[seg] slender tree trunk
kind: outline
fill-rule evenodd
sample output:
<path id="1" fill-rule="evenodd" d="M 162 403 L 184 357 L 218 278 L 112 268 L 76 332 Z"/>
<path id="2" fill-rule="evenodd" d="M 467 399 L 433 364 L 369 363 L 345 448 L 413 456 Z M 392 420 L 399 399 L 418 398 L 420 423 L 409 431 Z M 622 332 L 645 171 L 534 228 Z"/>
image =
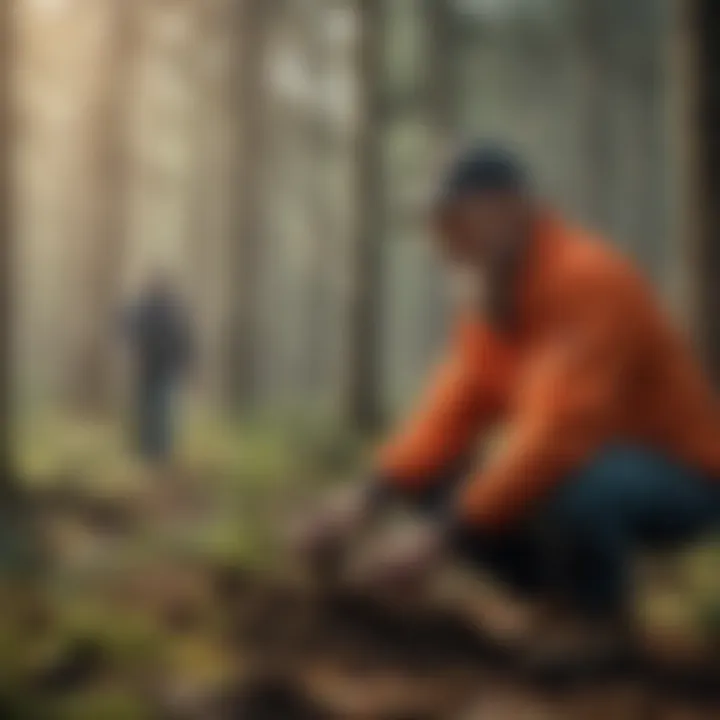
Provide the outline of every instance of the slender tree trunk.
<path id="1" fill-rule="evenodd" d="M 720 210 L 717 199 L 720 191 L 720 73 L 720 8 L 717 3 L 705 0 L 698 5 L 696 17 L 700 46 L 701 77 L 699 119 L 703 150 L 700 171 L 703 186 L 701 196 L 702 213 L 704 221 L 702 229 L 696 268 L 701 332 L 701 342 L 711 372 L 716 382 L 720 383 L 720 285 L 718 281 L 720 270 Z"/>
<path id="2" fill-rule="evenodd" d="M 457 18 L 451 0 L 423 0 L 423 7 L 427 50 L 424 77 L 423 112 L 432 131 L 432 154 L 433 166 L 443 163 L 457 141 L 460 128 L 460 100 L 459 85 L 461 44 L 462 39 L 458 30 Z M 438 341 L 443 337 L 446 326 L 446 303 L 435 263 L 429 262 L 427 268 L 425 299 L 427 310 L 423 315 L 423 351 L 427 357 L 434 357 Z"/>
<path id="3" fill-rule="evenodd" d="M 350 424 L 362 432 L 373 432 L 383 420 L 382 393 L 381 323 L 383 310 L 382 293 L 382 253 L 385 197 L 382 143 L 383 120 L 384 34 L 384 3 L 380 0 L 359 0 L 360 39 L 358 44 L 359 96 L 359 120 L 356 147 L 356 190 L 358 199 L 356 209 L 356 232 L 353 248 L 352 284 L 350 297 L 348 374 L 347 381 L 347 414 Z"/>
<path id="4" fill-rule="evenodd" d="M 13 258 L 12 249 L 14 232 L 13 167 L 12 155 L 13 111 L 12 97 L 14 57 L 13 3 L 6 0 L 0 4 L 0 501 L 15 494 L 16 482 L 12 448 L 12 298 Z"/>
<path id="5" fill-rule="evenodd" d="M 427 111 L 437 136 L 443 145 L 453 139 L 453 134 L 458 131 L 459 99 L 458 85 L 459 67 L 459 40 L 455 15 L 450 0 L 424 0 L 424 15 L 427 31 L 428 48 L 427 77 Z"/>
<path id="6" fill-rule="evenodd" d="M 235 143 L 231 188 L 237 199 L 233 206 L 230 273 L 230 309 L 226 336 L 228 341 L 226 379 L 230 409 L 235 412 L 252 411 L 257 401 L 259 366 L 259 281 L 261 262 L 263 223 L 262 207 L 265 149 L 265 68 L 267 37 L 271 6 L 270 1 L 234 0 L 235 56 L 231 91 L 235 115 L 240 127 Z"/>
<path id="7" fill-rule="evenodd" d="M 608 10 L 604 0 L 588 0 L 577 5 L 576 13 L 578 48 L 583 74 L 583 91 L 585 95 L 582 120 L 586 136 L 587 170 L 584 204 L 590 220 L 601 227 L 607 227 L 612 220 L 612 215 L 609 196 L 612 182 L 612 131 L 608 114 L 610 99 L 607 90 L 613 79 L 612 29 L 609 25 Z"/>
<path id="8" fill-rule="evenodd" d="M 128 143 L 128 100 L 135 36 L 135 0 L 111 0 L 110 45 L 106 62 L 106 77 L 97 106 L 97 133 L 96 168 L 98 187 L 92 243 L 93 252 L 89 270 L 88 301 L 94 305 L 90 326 L 78 365 L 81 408 L 92 413 L 105 413 L 113 404 L 115 357 L 114 347 L 120 332 L 118 305 L 121 295 L 122 269 L 127 237 Z"/>
<path id="9" fill-rule="evenodd" d="M 182 249 L 186 257 L 184 272 L 187 282 L 185 289 L 188 296 L 195 350 L 194 357 L 195 373 L 200 379 L 206 394 L 211 394 L 211 339 L 208 329 L 211 325 L 212 285 L 216 280 L 213 275 L 218 249 L 212 221 L 214 201 L 217 191 L 215 171 L 217 170 L 212 144 L 216 133 L 217 103 L 213 78 L 208 61 L 208 51 L 212 44 L 220 41 L 218 30 L 218 4 L 213 0 L 194 1 L 190 7 L 193 24 L 188 51 L 188 72 L 192 102 L 187 141 L 191 155 L 188 169 L 186 235 Z"/>
<path id="10" fill-rule="evenodd" d="M 306 266 L 308 271 L 306 281 L 307 303 L 306 309 L 307 335 L 305 339 L 305 377 L 307 388 L 313 397 L 323 390 L 328 378 L 327 334 L 330 317 L 327 258 L 332 251 L 335 239 L 331 235 L 327 178 L 328 158 L 332 141 L 327 110 L 319 94 L 307 109 L 304 125 L 304 151 L 308 174 L 304 188 L 311 236 Z M 322 18 L 327 6 L 316 0 L 307 9 L 304 16 L 303 37 L 304 50 L 311 82 L 315 88 L 322 87 L 328 60 L 323 33 Z"/>

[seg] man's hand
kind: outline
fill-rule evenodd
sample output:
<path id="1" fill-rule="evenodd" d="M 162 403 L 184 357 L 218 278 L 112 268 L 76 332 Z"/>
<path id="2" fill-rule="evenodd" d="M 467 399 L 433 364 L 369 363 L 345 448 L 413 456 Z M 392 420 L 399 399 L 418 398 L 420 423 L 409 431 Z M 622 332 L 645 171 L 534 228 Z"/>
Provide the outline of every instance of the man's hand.
<path id="1" fill-rule="evenodd" d="M 351 542 L 362 530 L 369 517 L 371 509 L 371 493 L 365 485 L 344 487 L 331 493 L 314 513 L 295 530 L 294 544 L 301 557 L 318 576 L 326 578 L 337 575 Z"/>
<path id="2" fill-rule="evenodd" d="M 353 582 L 358 585 L 388 596 L 401 598 L 410 597 L 422 592 L 426 587 L 445 557 L 445 539 L 441 527 L 433 523 L 403 522 L 377 537 L 362 557 L 358 558 L 351 572 Z"/>

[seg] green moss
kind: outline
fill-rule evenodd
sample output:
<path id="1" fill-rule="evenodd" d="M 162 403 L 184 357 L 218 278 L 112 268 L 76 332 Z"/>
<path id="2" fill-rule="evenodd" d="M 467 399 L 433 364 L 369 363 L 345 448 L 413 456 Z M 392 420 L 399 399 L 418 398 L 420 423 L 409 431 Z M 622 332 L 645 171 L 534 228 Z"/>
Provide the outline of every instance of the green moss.
<path id="1" fill-rule="evenodd" d="M 155 716 L 150 706 L 131 691 L 122 688 L 106 687 L 102 687 L 95 689 L 91 689 L 53 703 L 53 707 L 48 717 L 57 720 L 150 720 Z"/>
<path id="2" fill-rule="evenodd" d="M 70 646 L 79 640 L 89 640 L 98 646 L 111 665 L 118 670 L 137 670 L 143 667 L 152 667 L 161 660 L 163 637 L 153 618 L 138 611 L 120 611 L 112 606 L 110 602 L 101 598 L 70 599 L 66 607 L 59 609 L 58 625 L 56 629 L 56 644 L 55 653 L 59 656 Z"/>

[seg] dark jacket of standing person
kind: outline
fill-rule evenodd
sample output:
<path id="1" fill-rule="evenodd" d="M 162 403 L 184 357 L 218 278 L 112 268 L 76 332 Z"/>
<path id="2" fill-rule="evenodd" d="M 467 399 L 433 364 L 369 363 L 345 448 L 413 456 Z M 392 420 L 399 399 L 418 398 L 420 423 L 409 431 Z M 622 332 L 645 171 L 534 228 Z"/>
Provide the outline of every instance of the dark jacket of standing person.
<path id="1" fill-rule="evenodd" d="M 172 400 L 179 382 L 187 369 L 191 358 L 191 343 L 189 318 L 176 293 L 169 284 L 156 280 L 142 295 L 129 312 L 129 332 L 134 358 L 137 406 L 137 434 L 140 452 L 146 459 L 164 459 L 172 450 Z"/>

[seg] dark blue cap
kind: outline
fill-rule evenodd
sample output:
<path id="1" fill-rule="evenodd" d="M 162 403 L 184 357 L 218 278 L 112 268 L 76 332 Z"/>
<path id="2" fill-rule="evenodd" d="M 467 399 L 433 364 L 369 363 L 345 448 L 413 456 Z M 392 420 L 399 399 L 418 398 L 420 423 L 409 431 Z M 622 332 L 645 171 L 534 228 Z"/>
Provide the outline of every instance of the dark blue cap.
<path id="1" fill-rule="evenodd" d="M 529 177 L 522 163 L 512 152 L 495 145 L 480 144 L 462 150 L 450 164 L 442 181 L 439 200 L 441 204 L 452 201 L 460 197 L 481 192 L 513 192 L 524 193 L 528 191 L 530 184 Z"/>

